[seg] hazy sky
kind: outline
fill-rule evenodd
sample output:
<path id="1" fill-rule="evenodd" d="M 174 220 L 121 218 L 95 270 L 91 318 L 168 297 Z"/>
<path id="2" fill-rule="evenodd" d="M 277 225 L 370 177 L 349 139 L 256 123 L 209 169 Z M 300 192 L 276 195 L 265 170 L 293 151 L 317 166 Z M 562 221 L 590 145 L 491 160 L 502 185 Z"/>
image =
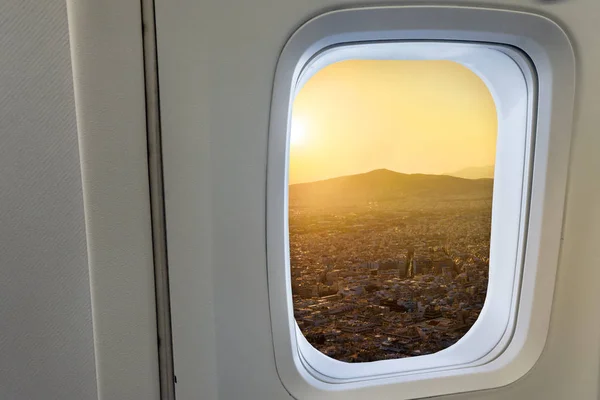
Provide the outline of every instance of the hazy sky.
<path id="1" fill-rule="evenodd" d="M 308 182 L 383 168 L 406 173 L 425 173 L 438 174 L 451 172 L 468 167 L 494 165 L 497 122 L 496 111 L 493 99 L 485 84 L 469 69 L 451 61 L 431 61 L 351 60 L 333 64 L 321 70 L 309 80 L 296 97 L 293 108 L 290 160 L 290 183 Z"/>

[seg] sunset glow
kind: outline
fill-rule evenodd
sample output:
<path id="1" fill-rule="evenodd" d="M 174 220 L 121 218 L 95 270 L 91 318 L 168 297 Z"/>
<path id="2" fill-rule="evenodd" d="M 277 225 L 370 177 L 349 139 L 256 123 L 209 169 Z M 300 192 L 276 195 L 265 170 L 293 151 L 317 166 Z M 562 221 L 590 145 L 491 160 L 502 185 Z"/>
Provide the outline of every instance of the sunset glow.
<path id="1" fill-rule="evenodd" d="M 491 94 L 483 81 L 469 69 L 455 62 L 440 61 L 351 60 L 336 63 L 326 67 L 313 76 L 300 91 L 294 102 L 291 138 L 290 171 L 290 183 L 308 182 L 384 168 L 405 173 L 445 174 L 464 168 L 494 166 L 497 125 L 496 108 Z M 307 134 L 306 121 L 310 121 L 310 138 Z"/>

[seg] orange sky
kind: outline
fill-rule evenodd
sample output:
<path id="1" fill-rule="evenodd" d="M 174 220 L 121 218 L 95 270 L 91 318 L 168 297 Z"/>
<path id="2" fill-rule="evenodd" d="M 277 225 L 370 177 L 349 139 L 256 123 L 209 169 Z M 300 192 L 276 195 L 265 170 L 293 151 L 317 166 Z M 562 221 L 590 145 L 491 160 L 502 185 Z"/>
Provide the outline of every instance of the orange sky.
<path id="1" fill-rule="evenodd" d="M 425 173 L 438 174 L 451 172 L 468 167 L 494 165 L 497 124 L 496 109 L 491 95 L 485 84 L 473 72 L 459 64 L 448 61 L 351 60 L 333 64 L 321 70 L 309 80 L 296 97 L 293 108 L 290 159 L 290 184 L 313 181 L 385 168 L 404 173 Z"/>

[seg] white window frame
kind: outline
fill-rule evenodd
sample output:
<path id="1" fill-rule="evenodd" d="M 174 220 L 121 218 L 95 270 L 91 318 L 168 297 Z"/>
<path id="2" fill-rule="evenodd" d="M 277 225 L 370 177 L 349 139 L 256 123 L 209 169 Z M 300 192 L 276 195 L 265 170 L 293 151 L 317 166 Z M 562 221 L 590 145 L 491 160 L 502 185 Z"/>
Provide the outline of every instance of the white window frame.
<path id="1" fill-rule="evenodd" d="M 498 137 L 496 147 L 496 174 L 494 184 L 490 265 L 489 272 L 490 290 L 479 318 L 467 334 L 451 347 L 434 354 L 395 360 L 384 360 L 370 363 L 367 371 L 364 365 L 341 362 L 324 355 L 313 347 L 297 333 L 299 354 L 309 366 L 330 381 L 363 379 L 384 374 L 403 373 L 466 365 L 472 363 L 482 364 L 502 351 L 500 344 L 502 338 L 513 333 L 515 313 L 512 299 L 518 296 L 522 254 L 527 209 L 531 150 L 531 117 L 528 113 L 535 95 L 534 75 L 524 56 L 513 49 L 494 45 L 450 42 L 423 42 L 407 41 L 402 42 L 340 45 L 321 52 L 305 66 L 294 89 L 294 98 L 308 80 L 317 72 L 328 65 L 349 59 L 378 60 L 449 60 L 462 64 L 474 72 L 487 84 L 496 105 L 498 120 Z"/>
<path id="2" fill-rule="evenodd" d="M 398 386 L 393 398 L 406 399 L 503 386 L 515 381 L 532 368 L 542 352 L 548 328 L 561 233 L 573 104 L 574 64 L 572 48 L 564 32 L 549 19 L 528 13 L 478 8 L 417 6 L 413 7 L 381 7 L 338 11 L 325 14 L 310 21 L 299 29 L 288 42 L 279 59 L 275 79 L 271 115 L 267 178 L 267 247 L 270 306 L 276 365 L 282 384 L 297 398 L 328 396 L 346 398 L 354 393 L 389 394 L 389 385 Z M 350 364 L 331 359 L 312 348 L 300 332 L 294 319 L 291 293 L 287 215 L 287 180 L 289 127 L 293 100 L 298 89 L 315 71 L 337 59 L 356 58 L 359 50 L 362 59 L 450 59 L 466 65 L 487 83 L 498 109 L 499 130 L 494 192 L 489 294 L 480 317 L 470 331 L 456 344 L 436 354 L 399 360 L 388 360 L 362 364 Z M 502 81 L 499 65 L 514 70 Z M 414 40 L 437 42 L 415 45 Z"/>

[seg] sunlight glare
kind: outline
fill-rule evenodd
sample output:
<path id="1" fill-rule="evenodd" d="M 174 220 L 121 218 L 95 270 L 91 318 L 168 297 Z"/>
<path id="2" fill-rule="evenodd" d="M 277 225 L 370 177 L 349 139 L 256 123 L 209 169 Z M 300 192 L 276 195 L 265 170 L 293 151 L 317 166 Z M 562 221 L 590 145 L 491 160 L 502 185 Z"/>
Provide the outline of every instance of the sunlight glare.
<path id="1" fill-rule="evenodd" d="M 297 118 L 293 118 L 292 121 L 290 138 L 290 142 L 292 146 L 297 146 L 301 145 L 305 142 L 306 136 L 306 127 L 303 120 Z"/>

